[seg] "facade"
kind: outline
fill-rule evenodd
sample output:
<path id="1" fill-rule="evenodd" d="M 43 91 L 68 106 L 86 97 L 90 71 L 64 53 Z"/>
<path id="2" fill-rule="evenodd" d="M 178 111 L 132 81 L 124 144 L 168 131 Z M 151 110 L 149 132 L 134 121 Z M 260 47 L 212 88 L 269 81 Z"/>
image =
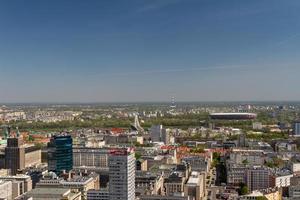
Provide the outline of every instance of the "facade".
<path id="1" fill-rule="evenodd" d="M 193 171 L 187 182 L 184 187 L 184 196 L 187 196 L 191 198 L 192 199 L 197 200 L 201 200 L 205 195 L 205 176 L 202 175 L 198 172 Z"/>
<path id="2" fill-rule="evenodd" d="M 160 195 L 164 194 L 164 179 L 162 174 L 157 174 L 149 172 L 139 171 L 136 172 L 135 185 L 136 194 L 137 196 L 148 195 Z"/>
<path id="3" fill-rule="evenodd" d="M 2 181 L 4 180 L 0 181 L 0 199 L 4 199 L 11 200 L 12 198 L 12 181 Z"/>
<path id="4" fill-rule="evenodd" d="M 164 186 L 165 184 L 166 195 L 169 196 L 173 196 L 174 194 L 178 195 L 182 195 L 184 192 L 184 185 L 186 181 L 186 178 L 182 173 L 174 172 L 169 177 L 165 179 Z"/>
<path id="5" fill-rule="evenodd" d="M 162 129 L 163 129 L 162 125 L 152 125 L 150 129 L 150 135 L 152 142 L 161 142 L 162 133 Z"/>
<path id="6" fill-rule="evenodd" d="M 109 153 L 108 163 L 109 169 L 109 195 L 110 195 L 109 199 L 112 200 L 118 200 L 122 199 L 127 200 L 134 200 L 135 198 L 135 159 L 134 152 L 130 149 L 111 149 Z"/>
<path id="7" fill-rule="evenodd" d="M 163 128 L 161 134 L 161 141 L 165 143 L 164 144 L 168 145 L 172 142 L 170 140 L 171 132 L 170 134 L 170 129 L 167 129 Z"/>
<path id="8" fill-rule="evenodd" d="M 295 121 L 293 124 L 293 132 L 294 136 L 300 136 L 300 121 Z"/>
<path id="9" fill-rule="evenodd" d="M 189 156 L 191 157 L 186 157 L 182 159 L 184 161 L 190 165 L 191 166 L 191 170 L 193 171 L 204 172 L 208 172 L 210 168 L 210 161 L 207 157 L 193 156 Z"/>
<path id="10" fill-rule="evenodd" d="M 287 174 L 285 175 L 277 175 L 271 176 L 271 185 L 272 187 L 276 187 L 280 188 L 283 187 L 287 187 L 291 185 L 291 178 L 294 176 L 291 174 Z"/>
<path id="11" fill-rule="evenodd" d="M 30 177 L 31 176 L 23 175 L 18 175 L 14 176 L 2 176 L 0 177 L 0 181 L 11 181 L 12 183 L 12 197 L 13 199 L 31 190 L 32 190 L 32 181 Z"/>
<path id="12" fill-rule="evenodd" d="M 156 195 L 158 196 L 142 196 L 141 195 L 140 200 L 192 200 L 188 197 L 182 196 L 160 196 Z"/>
<path id="13" fill-rule="evenodd" d="M 245 170 L 248 169 L 244 166 L 238 165 L 231 165 L 227 167 L 227 184 L 229 185 L 233 185 L 237 186 L 241 183 L 245 183 Z"/>
<path id="14" fill-rule="evenodd" d="M 40 164 L 41 164 L 41 149 L 34 147 L 36 146 L 32 146 L 30 147 L 25 147 L 25 165 L 26 169 L 28 167 L 34 166 Z"/>
<path id="15" fill-rule="evenodd" d="M 289 197 L 292 199 L 300 199 L 300 185 L 293 185 L 295 186 L 290 186 L 289 189 Z"/>
<path id="16" fill-rule="evenodd" d="M 21 170 L 25 168 L 25 150 L 23 144 L 23 139 L 20 137 L 16 137 L 18 138 L 8 138 L 7 141 L 7 146 L 5 149 L 5 168 L 10 170 L 11 175 L 16 175 L 19 169 L 20 170 Z"/>
<path id="17" fill-rule="evenodd" d="M 52 171 L 59 174 L 60 173 L 65 170 L 65 171 L 69 171 L 72 170 L 73 166 L 73 154 L 72 141 L 72 137 L 69 135 L 55 135 L 57 136 L 53 136 L 48 144 L 48 167 L 49 171 Z"/>
<path id="18" fill-rule="evenodd" d="M 73 148 L 73 164 L 74 168 L 84 166 L 88 168 L 96 168 L 107 169 L 108 167 L 108 149 L 100 148 Z"/>
<path id="19" fill-rule="evenodd" d="M 36 188 L 25 194 L 15 199 L 18 200 L 29 200 L 31 199 L 36 200 L 34 199 L 40 200 L 44 199 L 51 200 L 81 200 L 80 192 L 71 191 L 71 189 L 63 188 Z"/>
<path id="20" fill-rule="evenodd" d="M 268 169 L 260 168 L 253 168 L 251 169 L 247 169 L 246 172 L 246 184 L 248 187 L 250 192 L 251 191 L 265 189 L 269 188 L 270 186 L 270 173 Z"/>
<path id="21" fill-rule="evenodd" d="M 87 193 L 87 200 L 109 200 L 109 192 L 107 188 L 99 190 L 89 190 Z"/>

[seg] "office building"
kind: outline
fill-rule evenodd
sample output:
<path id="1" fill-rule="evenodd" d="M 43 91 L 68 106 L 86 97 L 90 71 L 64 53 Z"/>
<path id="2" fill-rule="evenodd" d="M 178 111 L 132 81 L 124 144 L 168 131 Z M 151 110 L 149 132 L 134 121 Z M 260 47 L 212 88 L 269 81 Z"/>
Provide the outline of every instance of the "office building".
<path id="1" fill-rule="evenodd" d="M 107 188 L 103 188 L 105 189 L 95 190 L 89 190 L 87 193 L 87 200 L 109 200 L 109 192 Z"/>
<path id="2" fill-rule="evenodd" d="M 5 168 L 10 170 L 11 175 L 16 175 L 18 172 L 18 170 L 21 170 L 25 168 L 25 151 L 22 137 L 11 137 L 7 139 L 7 146 L 5 149 Z"/>
<path id="3" fill-rule="evenodd" d="M 162 131 L 163 129 L 162 125 L 152 125 L 150 129 L 150 135 L 152 142 L 161 142 L 162 135 Z"/>
<path id="4" fill-rule="evenodd" d="M 268 169 L 262 168 L 253 168 L 251 169 L 247 169 L 246 172 L 246 184 L 248 187 L 250 192 L 251 191 L 265 189 L 269 188 L 270 186 L 270 173 Z"/>
<path id="5" fill-rule="evenodd" d="M 300 121 L 295 121 L 293 124 L 293 132 L 294 136 L 300 136 Z"/>
<path id="6" fill-rule="evenodd" d="M 81 147 L 79 148 L 73 148 L 73 167 L 75 168 L 79 168 L 82 166 L 83 166 L 90 169 L 107 169 L 108 167 L 108 149 L 102 148 L 85 148 Z"/>
<path id="7" fill-rule="evenodd" d="M 63 135 L 57 135 L 53 136 L 48 144 L 48 167 L 49 171 L 52 171 L 58 174 L 62 172 L 63 171 L 68 171 L 72 170 L 73 166 L 73 153 L 72 142 L 72 138 L 71 136 L 66 134 L 61 134 Z"/>
<path id="8" fill-rule="evenodd" d="M 108 163 L 109 169 L 109 199 L 112 200 L 134 200 L 135 198 L 135 158 L 134 153 L 132 149 L 111 149 L 109 153 Z"/>

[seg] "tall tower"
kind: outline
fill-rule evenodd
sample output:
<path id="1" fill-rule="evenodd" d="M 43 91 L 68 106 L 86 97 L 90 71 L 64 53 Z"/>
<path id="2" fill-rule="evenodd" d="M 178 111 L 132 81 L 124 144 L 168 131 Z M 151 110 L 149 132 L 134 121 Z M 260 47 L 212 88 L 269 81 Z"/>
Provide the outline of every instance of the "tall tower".
<path id="1" fill-rule="evenodd" d="M 134 151 L 131 149 L 112 149 L 109 153 L 108 165 L 109 167 L 109 199 L 112 200 L 134 200 L 135 198 L 135 160 Z"/>
<path id="2" fill-rule="evenodd" d="M 73 155 L 72 138 L 71 136 L 66 134 L 61 134 L 63 135 L 56 135 L 51 138 L 49 143 L 48 144 L 48 170 L 54 172 L 58 174 L 62 172 L 63 170 L 68 171 L 72 170 L 73 166 Z"/>
<path id="3" fill-rule="evenodd" d="M 171 103 L 170 108 L 176 108 L 175 99 L 174 95 L 171 99 Z"/>
<path id="4" fill-rule="evenodd" d="M 7 140 L 7 146 L 5 149 L 5 167 L 6 169 L 10 169 L 10 173 L 13 175 L 16 175 L 19 169 L 20 170 L 21 170 L 25 168 L 25 149 L 23 145 L 23 141 L 22 137 L 9 137 Z"/>

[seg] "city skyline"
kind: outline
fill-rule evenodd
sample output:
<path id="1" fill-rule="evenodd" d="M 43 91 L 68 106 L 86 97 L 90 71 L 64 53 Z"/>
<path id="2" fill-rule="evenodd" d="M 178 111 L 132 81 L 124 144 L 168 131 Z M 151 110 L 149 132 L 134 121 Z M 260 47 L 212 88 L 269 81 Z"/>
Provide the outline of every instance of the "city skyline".
<path id="1" fill-rule="evenodd" d="M 20 2 L 4 1 L 0 3 L 0 24 L 3 30 L 0 36 L 0 102 L 157 102 L 161 101 L 170 102 L 173 95 L 177 102 L 196 101 L 300 101 L 300 94 L 296 92 L 300 82 L 298 76 L 300 72 L 299 59 L 300 27 L 297 23 L 300 19 L 300 1 L 256 0 L 245 2 L 230 0 L 225 2 L 212 0 L 208 1 L 183 0 L 109 1 L 52 1 L 42 2 L 32 0 Z"/>

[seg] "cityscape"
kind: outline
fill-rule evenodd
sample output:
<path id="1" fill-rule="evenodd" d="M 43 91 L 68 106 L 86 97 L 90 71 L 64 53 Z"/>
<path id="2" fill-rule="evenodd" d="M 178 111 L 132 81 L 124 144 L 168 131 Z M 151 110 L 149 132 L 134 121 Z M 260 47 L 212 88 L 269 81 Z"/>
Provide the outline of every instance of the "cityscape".
<path id="1" fill-rule="evenodd" d="M 300 57 L 300 2 L 296 0 L 253 0 L 249 1 L 231 0 L 113 0 L 109 1 L 99 0 L 36 0 L 16 1 L 2 0 L 0 6 L 0 200 L 300 200 L 300 95 L 299 91 Z"/>

